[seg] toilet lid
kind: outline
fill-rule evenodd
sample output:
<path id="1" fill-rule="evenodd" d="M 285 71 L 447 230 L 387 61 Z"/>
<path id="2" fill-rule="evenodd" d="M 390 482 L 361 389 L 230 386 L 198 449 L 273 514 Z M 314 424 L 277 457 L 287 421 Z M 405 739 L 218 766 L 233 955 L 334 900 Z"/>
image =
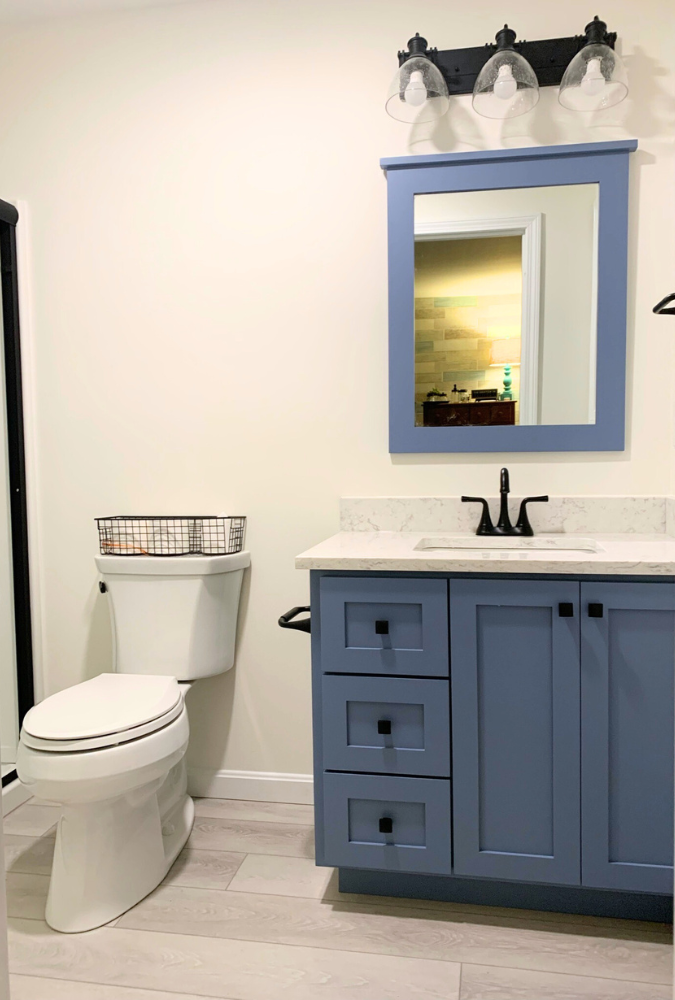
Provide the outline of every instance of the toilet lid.
<path id="1" fill-rule="evenodd" d="M 143 727 L 144 732 L 152 731 L 165 723 L 167 714 L 175 718 L 175 710 L 180 709 L 182 697 L 176 678 L 170 676 L 125 675 L 106 673 L 51 696 L 28 711 L 23 722 L 23 731 L 38 740 L 53 741 L 76 741 L 113 736 Z"/>

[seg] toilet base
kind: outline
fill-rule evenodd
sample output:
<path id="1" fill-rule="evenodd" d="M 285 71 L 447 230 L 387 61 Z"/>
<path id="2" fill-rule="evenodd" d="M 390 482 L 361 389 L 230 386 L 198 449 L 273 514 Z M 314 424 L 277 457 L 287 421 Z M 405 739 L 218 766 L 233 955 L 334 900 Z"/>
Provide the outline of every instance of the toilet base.
<path id="1" fill-rule="evenodd" d="M 184 757 L 164 779 L 156 779 L 116 799 L 63 806 L 57 829 L 53 866 L 46 909 L 46 922 L 55 930 L 67 933 L 83 932 L 105 924 L 120 916 L 156 888 L 165 876 L 189 837 L 194 819 L 194 805 L 187 793 L 186 765 Z"/>

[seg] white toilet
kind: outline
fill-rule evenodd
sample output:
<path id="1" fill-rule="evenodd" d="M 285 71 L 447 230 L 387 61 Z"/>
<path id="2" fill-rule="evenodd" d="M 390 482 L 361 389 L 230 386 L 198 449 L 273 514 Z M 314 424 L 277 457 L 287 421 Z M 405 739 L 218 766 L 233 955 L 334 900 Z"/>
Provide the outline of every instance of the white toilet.
<path id="1" fill-rule="evenodd" d="M 243 572 L 251 562 L 248 551 L 231 555 L 162 557 L 99 556 L 96 562 L 107 588 L 114 643 L 114 673 L 106 673 L 53 695 L 29 711 L 24 719 L 17 758 L 17 775 L 34 795 L 61 805 L 46 913 L 47 924 L 61 932 L 81 932 L 115 919 L 159 885 L 188 838 L 195 810 L 187 791 L 185 755 L 190 734 L 183 693 L 194 680 L 226 672 L 233 666 L 237 617 Z"/>

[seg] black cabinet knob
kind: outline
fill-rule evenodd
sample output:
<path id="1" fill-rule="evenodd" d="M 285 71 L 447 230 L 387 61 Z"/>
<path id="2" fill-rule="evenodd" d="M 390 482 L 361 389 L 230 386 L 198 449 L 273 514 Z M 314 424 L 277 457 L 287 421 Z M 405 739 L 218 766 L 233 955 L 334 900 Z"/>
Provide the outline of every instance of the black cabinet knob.
<path id="1" fill-rule="evenodd" d="M 559 617 L 564 618 L 570 618 L 574 617 L 574 608 L 573 603 L 569 602 L 559 602 Z"/>
<path id="2" fill-rule="evenodd" d="M 379 832 L 385 834 L 391 834 L 393 831 L 393 822 L 392 818 L 388 817 L 382 817 L 379 821 Z"/>
<path id="3" fill-rule="evenodd" d="M 389 635 L 389 624 L 388 620 L 375 620 L 375 631 L 377 635 Z"/>
<path id="4" fill-rule="evenodd" d="M 377 723 L 377 731 L 379 735 L 391 735 L 392 729 L 392 725 L 391 720 L 385 719 L 380 719 Z"/>
<path id="5" fill-rule="evenodd" d="M 604 615 L 604 607 L 602 603 L 589 603 L 588 608 L 588 616 L 592 618 L 602 618 Z"/>

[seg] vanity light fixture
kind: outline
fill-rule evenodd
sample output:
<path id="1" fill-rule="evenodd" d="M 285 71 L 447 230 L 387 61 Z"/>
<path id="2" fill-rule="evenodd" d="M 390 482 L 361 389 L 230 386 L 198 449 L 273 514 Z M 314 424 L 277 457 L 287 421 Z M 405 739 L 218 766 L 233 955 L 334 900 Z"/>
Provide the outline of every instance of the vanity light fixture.
<path id="1" fill-rule="evenodd" d="M 516 117 L 525 113 L 535 106 L 539 99 L 539 85 L 536 74 L 528 61 L 515 50 L 516 32 L 506 25 L 496 35 L 497 51 L 487 61 L 478 75 L 473 92 L 472 104 L 475 111 L 483 117 L 501 119 Z"/>
<path id="2" fill-rule="evenodd" d="M 614 106 L 622 101 L 628 94 L 627 75 L 621 59 L 610 46 L 606 23 L 597 16 L 585 28 L 586 41 L 580 52 L 574 57 L 565 71 L 558 95 L 560 104 L 567 108 L 577 111 L 596 111 Z"/>
<path id="3" fill-rule="evenodd" d="M 388 114 L 397 120 L 414 124 L 426 122 L 442 117 L 447 111 L 449 106 L 448 88 L 442 73 L 432 61 L 437 50 L 429 50 L 427 41 L 417 33 L 408 43 L 408 51 L 398 52 L 399 68 L 391 84 L 385 105 Z"/>
<path id="4" fill-rule="evenodd" d="M 560 86 L 559 102 L 571 110 L 588 111 L 604 110 L 620 102 L 628 93 L 626 73 L 622 61 L 614 50 L 617 34 L 607 31 L 607 24 L 597 16 L 587 26 L 583 35 L 535 41 L 518 41 L 515 31 L 506 25 L 496 34 L 496 42 L 476 47 L 452 50 L 430 48 L 426 40 L 417 33 L 408 43 L 408 49 L 398 52 L 399 67 L 389 91 L 385 106 L 388 113 L 397 120 L 412 124 L 428 122 L 443 116 L 448 111 L 450 95 L 473 94 L 472 104 L 475 111 L 484 117 L 504 119 L 524 114 L 537 104 L 540 86 Z"/>

